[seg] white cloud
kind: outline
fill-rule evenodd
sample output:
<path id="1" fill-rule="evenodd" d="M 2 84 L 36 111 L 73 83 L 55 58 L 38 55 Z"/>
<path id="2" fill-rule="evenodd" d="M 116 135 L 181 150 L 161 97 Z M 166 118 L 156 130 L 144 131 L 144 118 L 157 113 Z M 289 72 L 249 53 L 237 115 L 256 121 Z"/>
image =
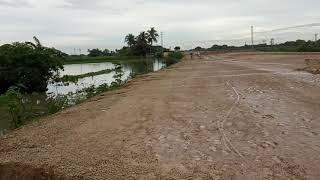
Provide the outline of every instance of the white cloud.
<path id="1" fill-rule="evenodd" d="M 128 33 L 137 33 L 152 26 L 165 33 L 165 41 L 167 46 L 180 45 L 186 47 L 199 45 L 208 46 L 214 43 L 231 43 L 242 44 L 248 41 L 250 34 L 250 26 L 254 25 L 257 31 L 267 30 L 302 24 L 320 22 L 320 15 L 317 8 L 320 4 L 319 0 L 309 0 L 307 4 L 304 0 L 284 0 L 280 1 L 272 0 L 189 0 L 92 0 L 0 0 L 0 43 L 30 40 L 34 34 L 45 44 L 69 51 L 74 48 L 81 48 L 85 49 L 98 47 L 114 49 L 123 46 L 123 37 Z M 293 40 L 299 38 L 312 39 L 314 33 L 319 31 L 318 27 L 294 30 L 290 33 L 277 33 L 265 36 L 257 36 L 257 43 L 272 36 L 282 40 Z M 209 42 L 199 42 L 199 40 L 218 40 Z"/>

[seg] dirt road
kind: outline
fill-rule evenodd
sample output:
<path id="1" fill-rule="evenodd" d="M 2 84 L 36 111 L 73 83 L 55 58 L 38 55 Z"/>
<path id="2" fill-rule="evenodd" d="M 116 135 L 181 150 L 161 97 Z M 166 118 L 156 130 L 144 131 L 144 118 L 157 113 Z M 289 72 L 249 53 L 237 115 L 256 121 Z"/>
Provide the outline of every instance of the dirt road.
<path id="1" fill-rule="evenodd" d="M 253 54 L 243 54 L 209 54 L 201 59 L 185 60 L 165 70 L 140 77 L 129 83 L 124 89 L 106 93 L 76 107 L 72 108 L 40 121 L 26 126 L 0 139 L 0 179 L 37 176 L 57 178 L 54 174 L 59 174 L 69 177 L 81 177 L 85 179 L 242 179 L 320 179 L 320 76 L 293 70 L 304 66 L 303 60 L 307 58 L 320 58 L 319 54 L 289 55 Z"/>

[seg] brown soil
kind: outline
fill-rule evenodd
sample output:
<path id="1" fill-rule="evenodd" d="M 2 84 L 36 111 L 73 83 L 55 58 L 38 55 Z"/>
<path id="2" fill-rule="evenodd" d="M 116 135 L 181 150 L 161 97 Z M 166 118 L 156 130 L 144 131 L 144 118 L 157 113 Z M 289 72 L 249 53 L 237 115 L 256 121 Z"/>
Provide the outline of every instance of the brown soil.
<path id="1" fill-rule="evenodd" d="M 68 177 L 67 177 L 55 174 L 52 169 L 36 168 L 29 165 L 24 165 L 20 163 L 9 163 L 5 164 L 1 164 L 0 167 L 0 171 L 1 179 L 10 180 L 61 180 L 79 180 L 84 178 Z"/>
<path id="2" fill-rule="evenodd" d="M 301 68 L 296 69 L 300 71 L 304 71 L 314 74 L 320 74 L 320 59 L 306 59 L 305 61 L 306 67 L 302 68 Z"/>
<path id="3" fill-rule="evenodd" d="M 165 70 L 139 77 L 120 90 L 103 94 L 87 102 L 26 126 L 9 134 L 0 140 L 0 179 L 8 179 L 13 171 L 20 175 L 21 179 L 28 179 L 32 175 L 38 179 L 47 169 L 51 169 L 43 179 L 50 179 L 48 174 L 81 177 L 85 179 L 248 179 L 318 179 L 320 175 L 320 143 L 319 139 L 320 127 L 320 76 L 294 70 L 305 66 L 304 59 L 320 59 L 320 54 L 291 54 L 249 53 L 209 54 L 201 59 L 185 60 Z"/>

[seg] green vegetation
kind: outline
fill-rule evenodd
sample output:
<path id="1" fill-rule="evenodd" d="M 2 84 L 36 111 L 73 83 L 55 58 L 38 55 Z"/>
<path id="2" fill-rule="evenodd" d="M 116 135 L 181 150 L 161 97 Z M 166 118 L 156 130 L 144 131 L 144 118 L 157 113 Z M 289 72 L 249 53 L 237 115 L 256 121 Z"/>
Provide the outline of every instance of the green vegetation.
<path id="1" fill-rule="evenodd" d="M 92 86 L 79 90 L 75 93 L 70 93 L 66 95 L 48 95 L 44 93 L 38 93 L 34 92 L 29 94 L 24 94 L 20 92 L 18 88 L 10 88 L 4 95 L 0 96 L 0 119 L 10 119 L 10 128 L 14 129 L 19 127 L 31 120 L 48 115 L 55 113 L 61 110 L 82 102 L 89 98 L 101 93 L 119 88 L 125 83 L 122 79 L 124 73 L 120 64 L 117 64 L 115 68 L 115 76 L 114 74 L 115 81 L 110 84 L 103 84 L 99 86 Z"/>
<path id="2" fill-rule="evenodd" d="M 122 63 L 128 61 L 140 61 L 141 59 L 140 57 L 136 56 L 111 56 L 105 57 L 107 56 L 96 57 L 92 57 L 81 55 L 83 56 L 70 56 L 65 60 L 64 64 L 75 64 L 92 63 L 100 63 L 107 62 L 118 63 Z"/>
<path id="3" fill-rule="evenodd" d="M 14 88 L 10 88 L 5 95 L 0 96 L 1 101 L 0 104 L 0 119 L 9 119 L 10 123 L 9 127 L 12 129 L 17 128 L 24 124 L 31 119 L 35 119 L 39 117 L 47 115 L 52 114 L 62 109 L 66 106 L 68 100 L 67 96 L 61 96 L 53 97 L 48 96 L 43 93 L 39 93 L 23 94 Z"/>
<path id="4" fill-rule="evenodd" d="M 165 50 L 160 46 L 152 46 L 159 36 L 156 29 L 152 28 L 146 32 L 141 32 L 136 38 L 132 35 L 126 37 L 128 46 L 114 52 L 107 50 L 103 50 L 96 49 L 88 50 L 89 54 L 85 55 L 70 56 L 56 49 L 42 46 L 39 40 L 34 36 L 35 43 L 27 42 L 23 43 L 17 42 L 0 46 L 0 119 L 1 121 L 0 128 L 11 129 L 17 128 L 31 120 L 58 112 L 60 110 L 82 102 L 89 98 L 106 91 L 114 90 L 122 86 L 127 80 L 123 79 L 124 75 L 123 67 L 130 66 L 133 73 L 129 76 L 132 78 L 139 74 L 143 74 L 154 70 L 154 63 L 145 57 L 149 54 L 158 57 L 162 57 Z M 87 77 L 110 73 L 115 71 L 114 80 L 111 84 L 103 84 L 98 86 L 92 85 L 88 87 L 79 89 L 74 93 L 68 93 L 67 95 L 51 94 L 46 94 L 48 82 L 71 82 L 75 83 L 80 79 Z M 59 78 L 59 71 L 63 69 L 63 64 L 92 63 L 100 63 L 102 62 L 110 62 L 115 63 L 115 68 L 73 76 L 67 75 Z M 167 66 L 180 60 L 184 56 L 179 52 L 170 53 L 166 59 Z"/>
<path id="5" fill-rule="evenodd" d="M 198 50 L 221 51 L 229 51 L 250 50 L 264 51 L 273 52 L 320 52 L 320 40 L 316 41 L 311 41 L 297 40 L 295 41 L 289 41 L 284 43 L 271 45 L 263 44 L 254 45 L 253 47 L 248 45 L 240 46 L 217 45 L 213 45 L 213 46 L 207 49 L 201 48 L 202 47 L 198 47 L 194 50 Z"/>
<path id="6" fill-rule="evenodd" d="M 115 55 L 115 52 L 114 51 L 110 51 L 107 49 L 103 50 L 103 51 L 97 48 L 98 49 L 91 49 L 93 50 L 88 49 L 89 54 L 88 55 L 89 57 L 93 57 L 106 56 L 111 56 Z"/>
<path id="7" fill-rule="evenodd" d="M 180 51 L 181 49 L 181 47 L 179 46 L 177 46 L 173 49 L 176 51 Z"/>
<path id="8" fill-rule="evenodd" d="M 42 92 L 46 91 L 48 81 L 58 75 L 58 71 L 63 68 L 63 59 L 67 56 L 60 51 L 52 48 L 43 47 L 38 39 L 34 36 L 35 43 L 27 42 L 23 43 L 17 42 L 11 44 L 7 44 L 0 46 L 0 94 L 5 93 L 9 88 L 14 86 L 19 88 L 21 91 L 30 93 L 33 92 Z"/>
<path id="9" fill-rule="evenodd" d="M 176 63 L 180 61 L 184 56 L 181 52 L 169 52 L 167 56 L 165 58 L 166 65 L 169 66 Z"/>
<path id="10" fill-rule="evenodd" d="M 95 72 L 91 72 L 79 75 L 65 75 L 61 78 L 56 79 L 55 81 L 60 82 L 70 82 L 77 83 L 79 79 L 85 78 L 87 77 L 91 77 L 104 74 L 107 74 L 113 71 L 116 71 L 113 69 L 106 69 L 104 70 L 103 70 Z"/>
<path id="11" fill-rule="evenodd" d="M 120 50 L 118 51 L 120 54 L 132 56 L 141 56 L 145 57 L 149 52 L 150 56 L 151 54 L 155 54 L 158 52 L 163 52 L 163 48 L 158 46 L 156 47 L 153 46 L 153 43 L 158 41 L 159 35 L 157 31 L 156 31 L 154 27 L 147 31 L 147 32 L 143 31 L 137 36 L 132 35 L 134 34 L 128 34 L 125 38 L 125 42 L 127 43 L 128 47 L 124 47 Z"/>

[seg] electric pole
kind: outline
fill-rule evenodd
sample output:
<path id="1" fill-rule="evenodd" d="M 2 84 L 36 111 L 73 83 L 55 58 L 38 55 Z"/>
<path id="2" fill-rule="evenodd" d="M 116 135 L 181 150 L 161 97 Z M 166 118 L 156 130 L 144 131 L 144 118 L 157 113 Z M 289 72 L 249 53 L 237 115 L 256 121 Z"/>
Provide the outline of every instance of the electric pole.
<path id="1" fill-rule="evenodd" d="M 254 48 L 254 28 L 255 27 L 251 26 L 251 40 L 252 48 Z"/>
<path id="2" fill-rule="evenodd" d="M 274 44 L 274 38 L 271 38 L 270 45 L 273 46 Z"/>
<path id="3" fill-rule="evenodd" d="M 163 37 L 163 32 L 161 32 L 161 41 L 162 53 L 164 50 Z"/>
<path id="4" fill-rule="evenodd" d="M 161 32 L 161 45 L 163 48 L 163 32 Z"/>
<path id="5" fill-rule="evenodd" d="M 315 36 L 315 41 L 319 40 L 318 39 L 318 33 L 316 33 Z"/>

